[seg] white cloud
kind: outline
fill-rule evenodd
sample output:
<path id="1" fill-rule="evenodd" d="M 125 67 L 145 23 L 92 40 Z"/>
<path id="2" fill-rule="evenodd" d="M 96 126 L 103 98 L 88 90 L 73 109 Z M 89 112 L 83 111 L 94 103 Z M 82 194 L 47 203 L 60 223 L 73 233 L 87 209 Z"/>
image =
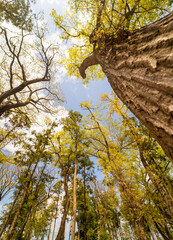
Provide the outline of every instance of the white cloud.
<path id="1" fill-rule="evenodd" d="M 48 0 L 46 1 L 50 4 L 55 4 L 59 5 L 60 4 L 60 0 Z"/>
<path id="2" fill-rule="evenodd" d="M 61 1 L 62 0 L 40 0 L 40 1 L 42 5 L 45 4 L 55 5 L 59 5 Z"/>

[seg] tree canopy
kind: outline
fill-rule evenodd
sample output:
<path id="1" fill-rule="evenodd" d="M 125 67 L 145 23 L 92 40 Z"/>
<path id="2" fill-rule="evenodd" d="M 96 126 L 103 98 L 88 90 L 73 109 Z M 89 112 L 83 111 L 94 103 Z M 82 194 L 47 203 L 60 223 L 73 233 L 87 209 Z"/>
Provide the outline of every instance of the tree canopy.
<path id="1" fill-rule="evenodd" d="M 35 3 L 35 0 L 12 0 L 14 1 L 8 0 L 1 0 L 0 5 L 0 21 L 5 21 L 3 20 L 10 22 L 16 26 L 19 27 L 24 27 L 24 26 L 29 30 L 32 28 L 33 24 L 32 19 L 32 11 L 30 3 Z"/>
<path id="2" fill-rule="evenodd" d="M 155 1 L 149 0 L 130 0 L 126 1 L 122 0 L 102 0 L 82 1 L 78 0 L 74 1 L 68 0 L 68 9 L 65 15 L 58 15 L 55 9 L 53 9 L 51 14 L 54 18 L 55 23 L 61 31 L 61 37 L 66 40 L 70 40 L 71 44 L 68 57 L 63 61 L 69 74 L 80 78 L 79 72 L 79 68 L 83 60 L 87 57 L 97 48 L 101 51 L 103 50 L 106 42 L 112 42 L 114 38 L 119 39 L 126 38 L 130 30 L 138 29 L 155 21 L 167 13 L 171 11 L 171 0 L 159 0 Z M 86 84 L 91 79 L 100 78 L 102 74 L 99 70 L 92 66 L 93 70 L 88 70 Z"/>
<path id="3" fill-rule="evenodd" d="M 60 44 L 49 40 L 45 26 L 42 21 L 32 21 L 31 1 L 2 0 L 0 4 L 0 19 L 1 23 L 0 46 L 0 118 L 1 122 L 0 133 L 0 206 L 0 239 L 5 240 L 26 240 L 35 239 L 62 240 L 66 239 L 73 240 L 157 240 L 166 240 L 173 239 L 173 169 L 171 161 L 147 129 L 119 99 L 115 93 L 101 95 L 100 100 L 96 103 L 85 101 L 81 103 L 80 112 L 72 110 L 66 110 L 60 105 L 62 101 L 56 78 L 59 68 L 59 63 L 64 63 L 71 75 L 79 76 L 79 65 L 85 57 L 92 61 L 95 53 L 101 58 L 105 55 L 109 57 L 105 51 L 114 49 L 116 56 L 130 65 L 130 70 L 122 70 L 122 61 L 117 67 L 119 84 L 113 82 L 116 88 L 121 90 L 123 96 L 127 95 L 125 88 L 132 92 L 129 104 L 139 107 L 139 97 L 147 96 L 153 105 L 149 109 L 148 101 L 142 102 L 142 108 L 152 112 L 152 116 L 158 112 L 165 122 L 171 124 L 173 119 L 162 113 L 172 111 L 172 105 L 167 107 L 161 100 L 171 104 L 171 86 L 164 86 L 159 82 L 152 83 L 149 78 L 145 89 L 142 81 L 145 76 L 155 76 L 152 63 L 141 54 L 134 64 L 124 58 L 129 54 L 128 49 L 129 45 L 123 41 L 131 38 L 130 32 L 136 32 L 139 37 L 138 28 L 146 29 L 145 35 L 140 38 L 143 47 L 152 52 L 148 45 L 148 37 L 151 33 L 160 32 L 155 28 L 151 27 L 150 32 L 143 26 L 148 25 L 170 11 L 172 1 L 160 0 L 155 1 L 147 0 L 69 0 L 66 16 L 57 15 L 54 9 L 52 15 L 61 32 L 61 37 L 69 42 L 69 54 L 67 58 L 61 58 Z M 160 42 L 167 47 L 166 54 L 172 51 L 172 37 L 167 26 L 172 30 L 172 25 L 167 24 L 163 18 L 161 27 L 167 36 L 155 43 L 155 50 L 160 53 L 158 49 Z M 156 97 L 161 95 L 153 88 L 153 84 L 170 94 L 160 96 L 161 110 L 153 104 L 159 104 Z M 89 74 L 85 83 L 92 77 L 97 78 L 103 77 L 101 69 L 96 71 L 96 67 Z M 138 71 L 143 78 L 135 78 L 135 85 L 130 77 L 130 71 Z M 162 64 L 170 64 L 171 60 L 165 62 L 162 57 L 158 65 L 166 75 Z M 152 65 L 145 72 L 140 70 L 148 64 Z M 134 47 L 136 43 L 133 38 L 130 46 Z M 114 66 L 114 58 L 107 60 Z M 137 98 L 133 86 L 137 85 Z M 126 77 L 126 83 L 121 77 L 124 73 Z M 111 45 L 113 40 L 118 46 Z M 171 64 L 168 71 L 172 71 Z M 123 55 L 121 53 L 123 43 Z"/>

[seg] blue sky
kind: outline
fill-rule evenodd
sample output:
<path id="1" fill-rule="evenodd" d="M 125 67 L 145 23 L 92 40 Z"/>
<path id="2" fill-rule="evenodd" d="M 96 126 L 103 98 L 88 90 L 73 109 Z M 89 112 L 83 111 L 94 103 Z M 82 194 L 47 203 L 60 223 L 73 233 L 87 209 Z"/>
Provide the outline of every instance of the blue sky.
<path id="1" fill-rule="evenodd" d="M 85 114 L 85 111 L 81 110 L 80 106 L 80 102 L 88 100 L 90 101 L 92 100 L 94 105 L 99 100 L 99 96 L 104 93 L 109 93 L 111 92 L 111 88 L 106 78 L 104 79 L 106 80 L 98 80 L 94 81 L 92 80 L 88 85 L 88 87 L 84 86 L 81 79 L 75 79 L 66 75 L 64 75 L 60 81 L 61 82 L 60 86 L 62 90 L 66 100 L 63 106 L 68 110 L 80 111 L 83 114 Z M 58 12 L 56 13 L 61 14 L 65 13 L 66 7 L 66 0 L 37 0 L 37 2 L 34 8 L 36 12 L 44 11 L 44 13 L 45 19 L 48 24 L 49 29 L 50 33 L 54 33 L 58 30 L 53 21 L 53 18 L 49 15 L 53 7 Z M 69 222 L 66 227 L 66 239 L 68 239 L 69 226 Z M 96 170 L 98 178 L 102 178 L 102 174 L 101 172 Z M 93 159 L 94 161 L 95 163 L 95 159 Z M 58 229 L 58 225 L 56 228 Z"/>
<path id="2" fill-rule="evenodd" d="M 62 90 L 66 100 L 64 104 L 62 105 L 68 110 L 81 111 L 80 106 L 81 101 L 92 100 L 95 104 L 99 99 L 100 94 L 106 93 L 110 93 L 111 92 L 111 88 L 107 80 L 100 80 L 94 81 L 92 80 L 88 85 L 88 87 L 84 86 L 81 79 L 75 79 L 65 75 L 61 80 L 61 84 L 60 86 Z M 48 22 L 49 31 L 54 34 L 58 30 L 53 21 L 53 18 L 49 16 L 52 9 L 52 8 L 56 9 L 57 13 L 61 14 L 65 13 L 66 7 L 66 0 L 37 0 L 37 2 L 34 8 L 36 12 L 43 11 L 44 11 L 44 14 L 46 22 Z"/>

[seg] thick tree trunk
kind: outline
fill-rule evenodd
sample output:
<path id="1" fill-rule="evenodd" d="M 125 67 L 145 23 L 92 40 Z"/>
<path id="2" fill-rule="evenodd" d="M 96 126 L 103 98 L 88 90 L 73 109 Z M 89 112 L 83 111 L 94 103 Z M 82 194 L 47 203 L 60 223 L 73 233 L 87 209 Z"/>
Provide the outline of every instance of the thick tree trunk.
<path id="1" fill-rule="evenodd" d="M 90 65 L 100 64 L 107 77 L 110 84 L 114 91 L 120 99 L 132 112 L 148 129 L 162 147 L 168 157 L 173 161 L 173 13 L 170 14 L 159 20 L 154 23 L 128 34 L 127 38 L 119 42 L 115 40 L 110 44 L 105 44 L 104 52 L 100 53 L 96 52 L 91 56 L 84 60 L 79 70 L 83 78 L 85 78 L 85 71 Z"/>

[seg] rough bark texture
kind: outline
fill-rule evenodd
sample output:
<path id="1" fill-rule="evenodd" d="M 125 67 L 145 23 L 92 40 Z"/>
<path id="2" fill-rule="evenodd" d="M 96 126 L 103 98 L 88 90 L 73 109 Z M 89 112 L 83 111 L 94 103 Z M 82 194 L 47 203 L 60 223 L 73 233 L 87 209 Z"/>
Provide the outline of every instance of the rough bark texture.
<path id="1" fill-rule="evenodd" d="M 104 52 L 100 53 L 97 51 L 83 62 L 80 68 L 81 76 L 85 78 L 85 69 L 91 65 L 100 64 L 107 77 L 110 84 L 114 91 L 120 99 L 148 129 L 162 147 L 168 157 L 173 161 L 173 13 L 170 14 L 152 24 L 129 33 L 127 38 L 120 41 L 114 40 L 112 44 L 105 44 Z M 91 64 L 88 62 L 92 59 Z"/>

